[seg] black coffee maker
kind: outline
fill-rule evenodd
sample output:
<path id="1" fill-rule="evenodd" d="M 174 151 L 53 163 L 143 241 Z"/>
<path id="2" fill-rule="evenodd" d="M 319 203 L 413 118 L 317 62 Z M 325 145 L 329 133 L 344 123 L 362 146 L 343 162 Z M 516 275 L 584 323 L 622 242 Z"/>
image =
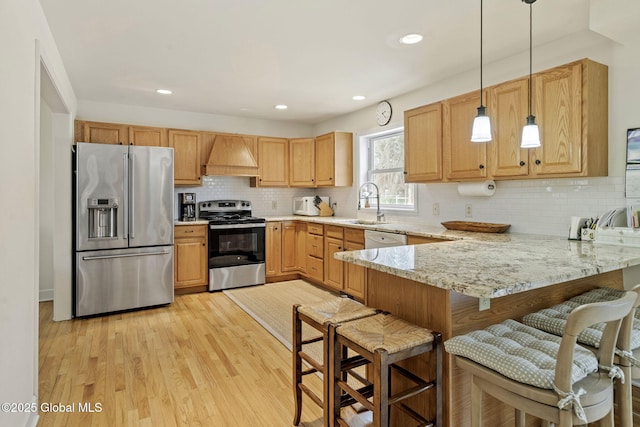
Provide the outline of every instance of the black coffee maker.
<path id="1" fill-rule="evenodd" d="M 179 201 L 179 215 L 181 221 L 196 221 L 196 193 L 178 193 Z"/>

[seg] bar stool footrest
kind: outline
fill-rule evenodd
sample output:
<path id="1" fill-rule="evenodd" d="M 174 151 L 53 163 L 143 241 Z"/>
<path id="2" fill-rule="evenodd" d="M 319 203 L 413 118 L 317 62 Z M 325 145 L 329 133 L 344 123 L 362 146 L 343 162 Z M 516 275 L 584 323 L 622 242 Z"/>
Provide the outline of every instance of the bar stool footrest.
<path id="1" fill-rule="evenodd" d="M 367 399 L 372 397 L 374 392 L 373 388 L 373 384 L 369 384 L 356 390 L 344 381 L 339 381 L 338 384 L 341 389 L 348 393 L 348 394 L 341 396 L 340 403 L 340 407 L 349 406 L 359 402 L 362 406 L 368 410 L 373 410 L 373 404 Z"/>

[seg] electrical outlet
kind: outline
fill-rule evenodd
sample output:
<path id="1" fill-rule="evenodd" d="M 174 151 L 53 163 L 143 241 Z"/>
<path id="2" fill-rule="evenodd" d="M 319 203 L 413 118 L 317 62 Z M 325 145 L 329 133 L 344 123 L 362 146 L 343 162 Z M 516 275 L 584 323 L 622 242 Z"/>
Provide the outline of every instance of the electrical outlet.
<path id="1" fill-rule="evenodd" d="M 277 202 L 278 201 L 274 200 L 272 202 L 272 210 L 276 210 L 277 208 Z"/>
<path id="2" fill-rule="evenodd" d="M 465 216 L 468 217 L 472 217 L 472 204 L 466 204 L 465 207 Z"/>
<path id="3" fill-rule="evenodd" d="M 439 203 L 434 203 L 432 207 L 432 212 L 434 216 L 438 216 L 440 214 Z"/>

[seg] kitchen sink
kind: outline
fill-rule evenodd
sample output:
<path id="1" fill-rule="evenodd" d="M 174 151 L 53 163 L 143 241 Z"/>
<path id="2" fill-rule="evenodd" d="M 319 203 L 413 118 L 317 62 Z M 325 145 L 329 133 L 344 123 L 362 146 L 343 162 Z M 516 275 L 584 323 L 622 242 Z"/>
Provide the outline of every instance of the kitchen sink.
<path id="1" fill-rule="evenodd" d="M 385 224 L 384 222 L 380 222 L 373 220 L 352 219 L 348 220 L 340 220 L 340 222 L 352 224 L 367 225 L 374 225 Z"/>

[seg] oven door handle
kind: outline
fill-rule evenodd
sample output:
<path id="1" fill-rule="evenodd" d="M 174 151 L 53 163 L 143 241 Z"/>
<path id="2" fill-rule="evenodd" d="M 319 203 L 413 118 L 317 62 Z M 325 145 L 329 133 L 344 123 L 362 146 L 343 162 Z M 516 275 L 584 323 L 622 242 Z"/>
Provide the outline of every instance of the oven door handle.
<path id="1" fill-rule="evenodd" d="M 211 224 L 209 226 L 210 229 L 236 229 L 243 228 L 241 229 L 250 228 L 264 228 L 266 227 L 265 223 L 248 223 L 246 224 L 219 224 L 215 225 Z"/>

